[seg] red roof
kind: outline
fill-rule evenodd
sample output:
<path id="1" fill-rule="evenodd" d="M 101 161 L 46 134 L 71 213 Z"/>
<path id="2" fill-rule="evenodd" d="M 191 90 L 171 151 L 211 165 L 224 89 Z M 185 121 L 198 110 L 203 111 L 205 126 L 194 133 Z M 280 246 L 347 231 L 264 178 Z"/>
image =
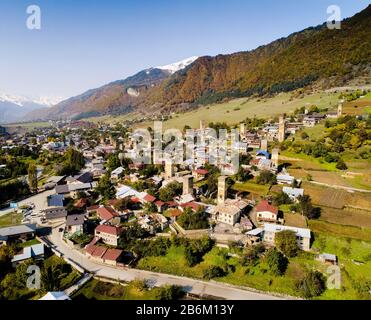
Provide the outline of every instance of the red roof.
<path id="1" fill-rule="evenodd" d="M 162 207 L 165 203 L 162 201 L 159 200 L 155 202 L 155 205 L 158 206 Z"/>
<path id="2" fill-rule="evenodd" d="M 254 159 L 250 161 L 250 164 L 253 165 L 258 165 L 260 161 L 260 159 Z"/>
<path id="3" fill-rule="evenodd" d="M 174 201 L 169 201 L 165 203 L 170 207 L 178 207 L 178 203 Z"/>
<path id="4" fill-rule="evenodd" d="M 111 199 L 113 200 L 109 200 L 108 203 L 110 206 L 115 206 L 119 201 L 119 199 Z"/>
<path id="5" fill-rule="evenodd" d="M 89 253 L 91 256 L 94 251 L 96 246 L 94 244 L 90 244 L 88 245 L 87 245 L 85 249 L 87 253 Z"/>
<path id="6" fill-rule="evenodd" d="M 188 207 L 195 211 L 197 211 L 199 208 L 201 206 L 194 202 L 189 202 L 187 203 L 181 204 L 180 206 L 184 208 L 187 208 Z"/>
<path id="7" fill-rule="evenodd" d="M 272 213 L 276 215 L 278 214 L 278 208 L 275 207 L 269 204 L 268 201 L 264 200 L 263 199 L 256 207 L 256 212 L 260 212 L 267 211 Z"/>
<path id="8" fill-rule="evenodd" d="M 97 209 L 97 213 L 102 220 L 106 220 L 106 221 L 110 220 L 115 217 L 118 217 L 119 215 L 115 210 L 109 207 L 101 207 Z"/>
<path id="9" fill-rule="evenodd" d="M 95 231 L 97 232 L 109 234 L 117 236 L 122 232 L 121 228 L 113 226 L 107 225 L 100 225 L 96 227 Z"/>
<path id="10" fill-rule="evenodd" d="M 140 201 L 140 199 L 136 197 L 132 197 L 131 200 L 131 202 L 135 203 L 139 203 Z"/>
<path id="11" fill-rule="evenodd" d="M 204 169 L 197 169 L 195 172 L 198 174 L 202 175 L 206 175 L 210 172 L 208 170 Z"/>
<path id="12" fill-rule="evenodd" d="M 93 205 L 95 206 L 91 206 L 87 208 L 87 211 L 93 211 L 98 209 L 99 207 L 99 205 Z"/>
<path id="13" fill-rule="evenodd" d="M 147 194 L 143 199 L 148 202 L 154 202 L 156 199 L 154 196 Z"/>
<path id="14" fill-rule="evenodd" d="M 74 206 L 78 208 L 81 208 L 87 205 L 87 199 L 83 198 L 82 198 L 78 200 L 77 200 Z"/>
<path id="15" fill-rule="evenodd" d="M 100 258 L 104 255 L 107 250 L 107 248 L 99 246 L 93 245 L 88 245 L 86 248 L 86 252 L 95 257 L 99 257 Z"/>
<path id="16" fill-rule="evenodd" d="M 117 261 L 118 259 L 121 255 L 123 251 L 118 249 L 108 249 L 103 256 L 102 259 L 112 261 Z"/>

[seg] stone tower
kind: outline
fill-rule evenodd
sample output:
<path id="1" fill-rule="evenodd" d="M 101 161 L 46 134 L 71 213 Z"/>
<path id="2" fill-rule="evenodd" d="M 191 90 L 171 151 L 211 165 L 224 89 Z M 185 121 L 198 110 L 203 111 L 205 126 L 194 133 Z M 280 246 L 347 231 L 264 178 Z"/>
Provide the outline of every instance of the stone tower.
<path id="1" fill-rule="evenodd" d="M 193 194 L 193 176 L 191 175 L 187 175 L 183 177 L 183 195 Z"/>
<path id="2" fill-rule="evenodd" d="M 174 175 L 174 168 L 172 164 L 172 163 L 167 161 L 165 164 L 165 179 L 171 179 Z"/>
<path id="3" fill-rule="evenodd" d="M 343 112 L 343 100 L 341 100 L 338 105 L 337 112 L 337 116 L 338 118 L 342 116 Z"/>
<path id="4" fill-rule="evenodd" d="M 285 120 L 283 116 L 280 116 L 279 119 L 279 125 L 278 140 L 279 142 L 283 142 L 285 139 Z"/>
<path id="5" fill-rule="evenodd" d="M 220 176 L 218 179 L 218 196 L 217 203 L 220 204 L 224 203 L 227 197 L 227 191 L 226 180 L 226 176 Z"/>
<path id="6" fill-rule="evenodd" d="M 275 169 L 276 168 L 278 167 L 279 154 L 279 150 L 278 148 L 274 148 L 272 151 L 272 158 L 271 156 L 272 163 Z"/>
<path id="7" fill-rule="evenodd" d="M 268 141 L 266 139 L 262 139 L 260 143 L 260 150 L 265 150 L 265 152 L 268 148 Z"/>
<path id="8" fill-rule="evenodd" d="M 204 120 L 200 120 L 200 130 L 202 130 L 206 129 L 206 122 Z"/>
<path id="9" fill-rule="evenodd" d="M 241 136 L 245 136 L 246 134 L 246 128 L 245 123 L 241 123 L 240 126 L 240 134 Z"/>

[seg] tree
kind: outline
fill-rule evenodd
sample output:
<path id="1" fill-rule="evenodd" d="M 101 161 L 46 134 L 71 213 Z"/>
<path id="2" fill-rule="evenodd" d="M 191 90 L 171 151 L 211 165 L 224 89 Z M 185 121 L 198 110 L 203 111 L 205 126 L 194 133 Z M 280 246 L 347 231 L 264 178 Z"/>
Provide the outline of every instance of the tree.
<path id="1" fill-rule="evenodd" d="M 274 184 L 278 181 L 276 181 L 276 177 L 273 173 L 268 170 L 263 170 L 257 178 L 257 183 L 262 185 L 267 184 Z"/>
<path id="2" fill-rule="evenodd" d="M 203 274 L 203 278 L 207 280 L 211 280 L 211 279 L 219 277 L 223 277 L 225 274 L 225 272 L 221 267 L 217 266 L 212 266 L 204 270 Z"/>
<path id="3" fill-rule="evenodd" d="M 287 204 L 291 204 L 292 202 L 289 196 L 285 193 L 281 191 L 280 193 L 276 195 L 273 199 L 274 205 L 278 206 L 281 205 Z"/>
<path id="4" fill-rule="evenodd" d="M 155 204 L 151 202 L 147 202 L 144 206 L 144 212 L 148 214 L 157 212 L 157 208 Z"/>
<path id="5" fill-rule="evenodd" d="M 101 195 L 103 200 L 108 200 L 116 198 L 116 192 L 115 188 L 108 175 L 109 174 L 104 174 L 99 181 L 97 186 L 95 190 L 99 195 Z"/>
<path id="6" fill-rule="evenodd" d="M 241 258 L 240 263 L 244 266 L 254 266 L 257 262 L 259 258 L 264 251 L 265 250 L 264 245 L 260 244 L 259 244 L 246 248 Z"/>
<path id="7" fill-rule="evenodd" d="M 301 139 L 304 140 L 305 140 L 309 138 L 309 135 L 305 132 L 303 131 L 301 134 Z"/>
<path id="8" fill-rule="evenodd" d="M 284 255 L 288 257 L 292 257 L 296 256 L 298 249 L 299 249 L 297 244 L 295 232 L 290 230 L 285 230 L 280 232 L 276 233 L 275 238 L 275 244 L 277 249 L 281 251 Z"/>
<path id="9" fill-rule="evenodd" d="M 278 251 L 274 248 L 272 248 L 266 253 L 265 260 L 272 274 L 275 275 L 279 276 L 284 274 L 287 268 L 288 264 L 288 260 L 282 253 Z"/>
<path id="10" fill-rule="evenodd" d="M 175 181 L 170 183 L 163 188 L 160 189 L 159 196 L 160 200 L 165 202 L 172 201 L 174 198 L 182 193 L 182 184 L 178 182 Z"/>
<path id="11" fill-rule="evenodd" d="M 314 208 L 311 202 L 311 199 L 309 195 L 298 196 L 299 203 L 298 204 L 298 208 L 301 214 L 305 216 L 309 219 L 315 219 L 319 218 L 321 210 L 319 209 L 321 208 Z"/>
<path id="12" fill-rule="evenodd" d="M 235 176 L 238 181 L 243 182 L 244 182 L 250 179 L 250 175 L 249 171 L 245 170 L 242 166 L 240 166 L 236 175 Z"/>
<path id="13" fill-rule="evenodd" d="M 209 220 L 208 222 L 209 217 L 208 212 L 207 214 L 201 206 L 200 208 L 198 208 L 196 212 L 193 212 L 191 208 L 186 208 L 181 216 L 177 219 L 177 223 L 182 227 L 187 230 L 203 229 L 207 229 L 209 226 Z"/>
<path id="14" fill-rule="evenodd" d="M 35 164 L 31 163 L 30 162 L 28 169 L 28 179 L 29 187 L 32 192 L 37 192 L 38 186 L 37 172 Z"/>
<path id="15" fill-rule="evenodd" d="M 345 162 L 344 162 L 342 158 L 339 158 L 336 165 L 336 168 L 340 170 L 346 170 L 348 168 Z"/>
<path id="16" fill-rule="evenodd" d="M 296 287 L 300 293 L 304 298 L 312 298 L 321 295 L 324 290 L 326 289 L 324 276 L 319 272 L 310 270 L 312 271 L 307 272 L 305 276 L 300 280 L 297 282 Z"/>
<path id="17" fill-rule="evenodd" d="M 165 285 L 165 286 L 158 288 L 156 288 L 157 290 L 155 297 L 156 300 L 176 300 L 181 298 L 184 294 L 182 287 L 174 285 Z"/>

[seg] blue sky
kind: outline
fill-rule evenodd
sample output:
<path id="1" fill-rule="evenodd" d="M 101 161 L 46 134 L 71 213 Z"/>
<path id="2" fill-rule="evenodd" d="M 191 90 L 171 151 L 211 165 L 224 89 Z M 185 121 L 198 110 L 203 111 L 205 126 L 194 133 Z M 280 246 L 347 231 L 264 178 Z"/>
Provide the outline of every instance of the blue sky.
<path id="1" fill-rule="evenodd" d="M 0 92 L 37 96 L 43 95 L 69 97 L 118 79 L 124 78 L 148 67 L 167 64 L 192 56 L 213 55 L 253 49 L 296 31 L 325 22 L 327 18 L 326 10 L 329 5 L 336 4 L 342 9 L 342 18 L 349 17 L 368 6 L 370 0 L 279 0 L 119 0 L 38 0 L 0 0 Z M 40 31 L 26 29 L 26 7 L 33 4 L 39 5 L 42 12 L 42 27 Z"/>

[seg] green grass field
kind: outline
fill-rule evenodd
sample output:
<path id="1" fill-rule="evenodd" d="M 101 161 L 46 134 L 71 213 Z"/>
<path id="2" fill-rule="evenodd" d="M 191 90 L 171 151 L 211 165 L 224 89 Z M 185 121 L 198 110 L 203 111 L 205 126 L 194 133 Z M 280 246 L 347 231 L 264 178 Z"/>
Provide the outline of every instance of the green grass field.
<path id="1" fill-rule="evenodd" d="M 49 122 L 45 121 L 43 122 L 34 122 L 20 123 L 8 124 L 4 126 L 11 128 L 18 127 L 24 128 L 30 130 L 36 129 L 37 128 L 41 128 L 50 127 L 50 126 Z"/>
<path id="2" fill-rule="evenodd" d="M 145 289 L 142 290 L 137 288 L 133 282 L 127 284 L 123 284 L 103 282 L 95 279 L 93 279 L 88 282 L 72 296 L 73 299 L 82 300 L 153 300 L 157 299 L 158 294 L 161 288 Z"/>
<path id="3" fill-rule="evenodd" d="M 235 190 L 240 191 L 245 191 L 256 195 L 263 196 L 267 195 L 267 194 L 269 191 L 269 185 L 260 185 L 252 181 L 248 181 L 243 183 L 237 182 L 235 183 L 232 188 Z"/>
<path id="4" fill-rule="evenodd" d="M 23 216 L 23 214 L 13 213 L 9 213 L 11 214 L 7 214 L 0 217 L 0 228 L 7 227 L 20 224 L 22 220 Z"/>
<path id="5" fill-rule="evenodd" d="M 272 118 L 281 114 L 293 112 L 297 108 L 307 105 L 316 105 L 321 108 L 334 108 L 337 104 L 338 98 L 338 94 L 330 93 L 319 93 L 307 95 L 302 98 L 292 98 L 291 93 L 282 93 L 272 98 L 245 98 L 235 99 L 227 102 L 203 106 L 193 111 L 183 113 L 173 114 L 172 119 L 165 121 L 163 125 L 164 129 L 173 128 L 183 129 L 185 124 L 195 128 L 199 127 L 200 120 L 204 120 L 208 123 L 213 122 L 226 122 L 229 124 L 236 124 L 247 117 Z M 116 123 L 128 120 L 136 119 L 142 115 L 132 113 L 127 115 L 113 116 L 104 116 L 85 119 L 92 122 Z M 148 121 L 136 125 L 139 127 L 146 127 L 154 125 Z"/>

